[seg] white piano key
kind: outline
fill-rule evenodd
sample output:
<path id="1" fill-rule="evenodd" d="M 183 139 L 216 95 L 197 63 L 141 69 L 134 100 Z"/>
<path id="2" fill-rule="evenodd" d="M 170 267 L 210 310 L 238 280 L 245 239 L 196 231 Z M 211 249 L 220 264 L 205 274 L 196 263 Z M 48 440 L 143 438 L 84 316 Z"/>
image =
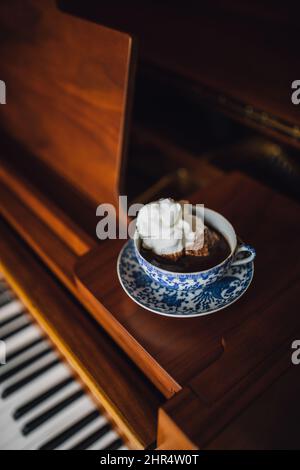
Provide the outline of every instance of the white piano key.
<path id="1" fill-rule="evenodd" d="M 76 391 L 81 390 L 81 384 L 75 380 L 51 396 L 45 399 L 17 420 L 13 418 L 14 411 L 39 395 L 44 393 L 63 380 L 72 377 L 72 372 L 68 365 L 62 362 L 40 375 L 5 399 L 0 398 L 0 449 L 37 449 L 85 416 L 97 409 L 89 395 L 85 394 L 50 418 L 38 427 L 27 436 L 21 434 L 22 426 L 68 397 Z M 0 375 L 13 368 L 51 345 L 44 337 L 44 333 L 35 322 L 25 329 L 15 334 L 6 340 L 7 356 L 41 337 L 42 341 L 14 358 L 0 369 Z M 0 328 L 0 336 L 22 325 L 27 321 L 34 321 L 21 302 L 17 299 L 9 288 L 2 282 L 0 296 L 5 293 L 1 300 L 9 299 L 10 295 L 12 299 L 0 308 L 0 322 L 13 318 L 16 314 L 23 313 L 21 317 L 11 322 L 9 328 Z M 54 350 L 15 374 L 0 385 L 0 393 L 9 386 L 26 377 L 41 367 L 50 363 L 59 357 Z M 58 449 L 68 449 L 85 439 L 100 427 L 108 423 L 104 416 L 99 414 L 99 416 L 64 442 Z M 105 447 L 119 437 L 115 431 L 109 430 L 104 436 L 92 445 L 91 449 L 97 449 Z M 126 446 L 121 446 L 126 450 Z"/>
<path id="2" fill-rule="evenodd" d="M 16 297 L 10 289 L 7 289 L 0 293 L 0 307 L 4 307 L 8 303 Z"/>
<path id="3" fill-rule="evenodd" d="M 67 378 L 71 376 L 69 368 L 65 364 L 61 363 L 52 369 L 51 369 L 44 374 L 38 378 L 34 380 L 15 393 L 8 397 L 4 399 L 0 399 L 0 413 L 4 412 L 4 409 L 11 417 L 16 408 L 25 404 L 29 400 L 35 398 L 39 394 L 43 393 L 53 386 L 58 382 Z M 3 426 L 0 424 L 1 428 Z"/>
<path id="4" fill-rule="evenodd" d="M 45 340 L 32 346 L 31 348 L 14 358 L 10 360 L 4 365 L 0 367 L 0 381 L 2 375 L 17 367 L 37 354 L 45 350 L 50 348 L 50 344 L 45 338 Z"/>
<path id="5" fill-rule="evenodd" d="M 27 329 L 22 331 L 15 335 L 5 341 L 6 347 L 6 352 L 7 356 L 8 356 L 17 349 L 24 346 L 27 343 L 42 336 L 43 336 L 43 334 L 41 330 L 36 324 L 31 324 Z"/>
<path id="6" fill-rule="evenodd" d="M 54 352 L 51 352 L 49 355 L 39 360 L 34 364 L 27 368 L 23 371 L 10 378 L 2 384 L 1 383 L 0 392 L 1 394 L 7 387 L 17 382 L 24 377 L 30 374 L 36 370 L 40 367 L 44 366 L 51 362 L 56 356 Z M 15 403 L 16 397 L 22 397 L 22 402 L 26 400 L 27 395 L 26 390 L 30 384 L 26 385 L 28 386 L 23 386 L 16 392 L 6 398 L 0 397 L 1 408 L 0 411 L 0 417 L 2 421 L 4 415 L 8 412 L 10 412 L 10 407 L 7 405 L 10 403 Z M 45 372 L 41 377 L 44 381 L 44 385 L 48 384 L 47 378 L 47 374 L 51 371 L 51 369 Z M 33 386 L 37 379 L 32 381 Z M 55 369 L 56 367 L 52 368 Z"/>
<path id="7" fill-rule="evenodd" d="M 85 439 L 98 428 L 105 425 L 107 423 L 107 419 L 102 415 L 98 415 L 100 416 L 86 426 L 76 434 L 70 438 L 57 448 L 57 450 L 67 450 L 78 444 L 80 442 Z M 85 415 L 81 417 L 83 418 Z M 74 422 L 76 421 L 78 420 L 74 420 Z"/>
<path id="8" fill-rule="evenodd" d="M 41 367 L 45 366 L 53 360 L 58 358 L 58 356 L 56 352 L 52 351 L 51 353 L 35 362 L 35 363 L 31 365 L 27 368 L 17 373 L 17 374 L 10 378 L 2 384 L 0 384 L 0 397 L 2 393 L 7 387 L 9 387 L 30 374 L 34 372 Z"/>
<path id="9" fill-rule="evenodd" d="M 31 357 L 41 351 L 49 348 L 52 349 L 52 346 L 50 342 L 45 338 L 41 338 L 42 339 L 38 343 L 34 344 L 28 349 L 24 351 L 16 356 L 11 358 L 10 360 L 8 357 L 8 360 L 6 364 L 0 369 L 0 376 L 2 373 L 2 371 L 7 371 L 13 368 Z M 31 341 L 30 341 L 23 346 L 29 345 L 33 342 Z"/>
<path id="10" fill-rule="evenodd" d="M 117 433 L 113 430 L 111 430 L 93 444 L 91 446 L 86 449 L 89 450 L 99 450 L 103 449 L 108 446 L 116 439 L 119 437 Z"/>
<path id="11" fill-rule="evenodd" d="M 18 420 L 14 420 L 18 428 L 21 429 L 25 424 L 50 407 L 73 392 L 80 389 L 80 385 L 76 382 L 73 382 L 64 388 L 51 397 L 48 398 L 44 401 L 25 414 Z M 40 391 L 33 386 L 31 389 L 31 395 L 27 393 L 23 393 L 20 400 L 20 395 L 18 395 L 18 403 L 16 399 L 6 403 L 5 404 L 6 400 L 3 400 L 4 404 L 3 410 L 1 410 L 0 417 L 1 423 L 5 419 L 14 419 L 13 414 L 16 408 L 26 402 L 30 399 L 35 397 Z M 47 384 L 46 390 L 48 390 L 52 385 L 57 383 L 57 376 L 59 377 L 56 369 L 55 380 L 49 380 L 46 372 L 44 379 L 44 386 L 46 382 Z M 34 390 L 34 396 L 32 393 Z"/>
<path id="12" fill-rule="evenodd" d="M 32 317 L 27 313 L 24 312 L 21 317 L 16 319 L 7 325 L 1 328 L 0 329 L 0 339 L 7 335 L 8 334 L 12 333 L 18 328 L 27 323 L 31 322 Z"/>
<path id="13" fill-rule="evenodd" d="M 21 428 L 27 423 L 41 414 L 47 412 L 51 408 L 57 404 L 62 400 L 66 399 L 68 397 L 72 394 L 82 389 L 78 382 L 74 381 L 58 392 L 53 396 L 49 398 L 44 402 L 37 406 L 36 408 L 25 415 L 18 421 L 20 428 Z"/>
<path id="14" fill-rule="evenodd" d="M 22 435 L 21 431 L 25 423 L 27 423 L 33 419 L 38 415 L 68 396 L 73 392 L 80 389 L 80 385 L 75 382 L 64 389 L 48 399 L 40 405 L 22 417 L 22 419 L 15 421 L 12 416 L 15 408 L 11 409 L 7 409 L 5 413 L 1 417 L 1 425 L 6 426 L 7 431 L 4 436 L 0 436 L 0 448 L 11 448 L 14 442 L 32 442 L 32 436 L 39 435 L 39 432 L 51 421 L 56 419 L 53 417 L 32 432 L 27 436 Z"/>
<path id="15" fill-rule="evenodd" d="M 22 435 L 24 444 L 23 448 L 27 450 L 32 450 L 37 449 L 45 442 L 56 435 L 58 431 L 64 427 L 72 424 L 74 420 L 80 417 L 85 413 L 91 412 L 94 408 L 94 404 L 88 396 L 84 396 L 65 409 L 46 423 L 44 423 L 41 427 L 37 429 L 30 435 L 24 438 Z M 12 446 L 7 448 L 13 448 Z"/>
<path id="16" fill-rule="evenodd" d="M 24 310 L 24 307 L 22 303 L 17 299 L 10 301 L 9 303 L 4 306 L 0 308 L 0 321 L 4 321 L 10 318 L 15 315 L 15 314 L 20 313 Z"/>

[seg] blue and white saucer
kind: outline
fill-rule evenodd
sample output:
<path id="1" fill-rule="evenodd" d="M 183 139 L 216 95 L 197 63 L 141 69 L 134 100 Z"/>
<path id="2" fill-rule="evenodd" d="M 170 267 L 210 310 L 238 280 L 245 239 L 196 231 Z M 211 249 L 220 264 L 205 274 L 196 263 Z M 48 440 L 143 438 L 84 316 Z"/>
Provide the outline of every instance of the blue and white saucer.
<path id="1" fill-rule="evenodd" d="M 254 266 L 253 262 L 238 266 L 231 266 L 223 278 L 204 288 L 186 292 L 163 286 L 158 283 L 153 281 L 144 271 L 136 258 L 133 241 L 129 240 L 120 252 L 117 263 L 117 271 L 120 282 L 124 290 L 131 299 L 144 308 L 158 314 L 175 317 L 192 317 L 205 315 L 213 313 L 227 307 L 236 301 L 244 294 L 251 283 L 254 271 Z"/>

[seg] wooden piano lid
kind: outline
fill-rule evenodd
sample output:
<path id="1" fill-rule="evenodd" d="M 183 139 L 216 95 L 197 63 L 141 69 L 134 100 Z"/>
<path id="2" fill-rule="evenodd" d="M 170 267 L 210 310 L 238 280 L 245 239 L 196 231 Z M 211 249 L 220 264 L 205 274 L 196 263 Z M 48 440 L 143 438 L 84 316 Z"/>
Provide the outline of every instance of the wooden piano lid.
<path id="1" fill-rule="evenodd" d="M 131 36 L 71 16 L 59 10 L 54 0 L 40 2 L 36 0 L 14 0 L 1 5 L 0 21 L 1 39 L 0 47 L 1 67 L 1 79 L 7 83 L 7 104 L 0 108 L 1 125 L 9 136 L 15 139 L 34 155 L 95 203 L 113 202 L 120 185 L 121 168 L 125 154 L 131 84 L 133 77 L 133 45 Z"/>
<path id="2" fill-rule="evenodd" d="M 96 2 L 83 2 L 79 0 L 58 0 L 64 9 L 99 22 L 134 34 L 139 39 L 139 52 L 144 62 L 152 67 L 153 76 L 166 74 L 167 81 L 173 80 L 180 89 L 197 96 L 206 97 L 231 116 L 294 145 L 300 145 L 300 107 L 293 104 L 291 100 L 291 83 L 299 78 L 298 55 L 298 29 L 299 5 L 294 4 L 289 7 L 283 2 L 262 2 L 257 0 L 250 2 L 241 2 L 237 0 L 221 0 L 217 2 L 188 2 L 187 6 L 180 2 L 143 2 L 114 0 L 101 5 Z"/>

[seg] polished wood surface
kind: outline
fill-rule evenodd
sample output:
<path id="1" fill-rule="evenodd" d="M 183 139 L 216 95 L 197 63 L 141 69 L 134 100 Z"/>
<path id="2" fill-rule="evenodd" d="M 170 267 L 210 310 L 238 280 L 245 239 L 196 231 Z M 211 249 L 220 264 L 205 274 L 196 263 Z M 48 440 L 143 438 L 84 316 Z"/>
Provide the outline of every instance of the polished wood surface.
<path id="1" fill-rule="evenodd" d="M 1 78 L 7 83 L 7 105 L 0 108 L 0 123 L 7 133 L 20 142 L 31 152 L 64 177 L 76 188 L 96 203 L 113 202 L 120 189 L 122 168 L 125 163 L 126 136 L 129 117 L 134 58 L 133 45 L 131 36 L 69 16 L 59 11 L 54 0 L 39 1 L 35 0 L 12 0 L 1 2 L 0 15 L 1 40 L 0 45 L 1 67 Z"/>
<path id="2" fill-rule="evenodd" d="M 299 390 L 299 375 L 291 360 L 291 340 L 285 342 L 274 352 L 270 354 L 240 381 L 221 398 L 212 403 L 207 403 L 204 397 L 187 387 L 182 390 L 164 405 L 160 411 L 159 417 L 158 446 L 162 449 L 167 449 L 174 445 L 170 439 L 170 430 L 173 430 L 173 439 L 177 446 L 187 445 L 189 449 L 191 444 L 201 449 L 209 448 L 216 449 L 226 447 L 226 440 L 231 438 L 231 448 L 242 450 L 246 440 L 248 448 L 255 449 L 278 449 L 289 448 L 289 442 L 298 449 L 300 444 L 295 417 L 299 416 L 300 410 L 298 400 L 287 402 L 295 397 L 294 390 L 290 390 L 292 376 L 294 380 L 294 389 Z M 278 392 L 277 399 L 278 408 L 274 407 L 266 413 L 269 398 L 276 402 L 272 394 Z M 237 434 L 233 435 L 234 430 L 238 430 L 239 426 L 244 426 L 243 435 Z M 273 429 L 274 423 L 283 425 L 282 430 Z M 251 410 L 252 420 L 247 419 L 247 410 Z M 262 439 L 258 445 L 255 437 Z M 299 335 L 299 330 L 295 329 L 295 336 Z M 268 430 L 269 435 L 265 435 L 263 429 Z M 286 416 L 282 416 L 282 409 L 286 412 Z M 246 413 L 246 420 L 242 414 Z"/>
<path id="3" fill-rule="evenodd" d="M 135 327 L 139 336 L 131 337 L 130 330 L 125 329 L 99 301 L 83 295 L 82 285 L 77 289 L 73 275 L 78 256 L 63 243 L 58 238 L 22 201 L 7 185 L 1 185 L 1 198 L 5 217 L 34 249 L 62 281 L 108 331 L 170 400 L 163 407 L 159 413 L 158 448 L 197 447 L 202 448 L 212 442 L 221 429 L 256 398 L 290 366 L 290 342 L 299 334 L 297 283 L 299 276 L 299 263 L 293 256 L 299 237 L 298 216 L 299 208 L 297 204 L 238 174 L 223 177 L 210 187 L 195 195 L 195 202 L 204 199 L 210 207 L 220 210 L 232 220 L 242 238 L 252 243 L 258 252 L 254 282 L 247 294 L 234 306 L 209 318 L 195 319 L 161 322 L 162 318 L 140 309 L 124 294 L 117 281 L 113 279 L 116 264 L 112 265 L 123 242 L 102 242 L 100 272 L 99 271 L 99 257 L 93 250 L 80 261 L 90 260 L 84 269 L 108 297 L 113 297 L 111 304 L 117 306 L 116 312 L 126 312 L 126 326 Z M 282 244 L 282 232 L 272 230 L 278 218 L 283 219 L 288 240 L 284 254 L 279 248 Z M 277 252 L 276 261 L 280 262 L 282 276 L 278 276 L 276 271 L 269 266 L 276 262 L 272 252 Z M 186 393 L 196 401 L 197 414 L 182 394 Z M 219 418 L 213 420 L 209 428 L 206 420 L 211 420 L 209 411 L 216 408 Z M 157 356 L 152 358 L 145 349 L 150 346 Z M 187 348 L 183 358 L 178 351 L 178 346 Z M 197 336 L 193 338 L 190 334 L 198 327 Z M 197 357 L 188 351 L 190 345 Z M 162 324 L 164 329 L 163 336 L 159 329 Z M 144 341 L 142 345 L 137 342 L 141 337 Z M 166 364 L 170 367 L 167 371 L 163 368 Z M 148 332 L 155 332 L 152 339 Z M 278 348 L 284 341 L 284 348 Z M 265 364 L 260 369 L 257 364 Z M 236 406 L 230 406 L 233 400 Z"/>
<path id="4" fill-rule="evenodd" d="M 2 183 L 11 189 L 24 205 L 30 209 L 38 219 L 42 220 L 48 227 L 52 231 L 67 244 L 72 251 L 78 253 L 91 247 L 95 241 L 95 233 L 96 217 L 95 204 L 74 186 L 69 183 L 63 175 L 50 168 L 38 155 L 34 155 L 19 142 L 11 138 L 0 129 L 0 155 L 1 167 L 0 176 Z"/>
<path id="5" fill-rule="evenodd" d="M 208 449 L 238 449 L 242 450 L 255 449 L 263 450 L 268 449 L 299 449 L 300 445 L 300 441 L 298 429 L 298 425 L 300 418 L 300 409 L 298 400 L 300 391 L 300 375 L 297 367 L 292 366 L 283 374 L 261 395 L 247 407 L 243 410 L 244 411 L 205 447 Z"/>
<path id="6" fill-rule="evenodd" d="M 262 1 L 241 2 L 237 0 L 204 1 L 200 2 L 192 1 L 185 5 L 178 1 L 146 2 L 113 0 L 103 5 L 96 2 L 86 2 L 82 0 L 59 0 L 60 7 L 77 15 L 127 32 L 136 36 L 139 42 L 139 51 L 142 63 L 157 80 L 164 75 L 167 81 L 176 82 L 181 93 L 193 94 L 196 101 L 197 96 L 207 97 L 212 106 L 217 106 L 234 117 L 292 145 L 300 146 L 300 108 L 292 103 L 291 98 L 292 91 L 291 86 L 292 82 L 297 79 L 297 62 L 299 35 L 298 25 L 299 7 L 295 2 L 280 2 Z"/>
<path id="7" fill-rule="evenodd" d="M 15 194 L 3 181 L 0 187 L 0 192 L 2 204 L 1 209 L 1 214 L 23 239 L 27 243 L 51 270 L 72 293 L 74 289 L 73 271 L 77 259 L 76 255 L 52 230 L 23 203 L 22 199 Z"/>
<path id="8" fill-rule="evenodd" d="M 292 339 L 297 330 L 299 301 L 297 290 L 300 274 L 300 262 L 296 255 L 300 236 L 300 205 L 236 172 L 230 176 L 225 176 L 209 187 L 195 195 L 194 200 L 223 213 L 233 224 L 241 238 L 255 247 L 257 251 L 254 279 L 246 294 L 236 303 L 225 310 L 212 315 L 188 319 L 180 319 L 163 317 L 144 310 L 127 297 L 120 285 L 116 274 L 116 262 L 122 241 L 108 241 L 81 258 L 76 267 L 76 274 L 80 291 L 90 303 L 94 316 L 145 372 L 168 398 L 187 385 L 209 403 L 215 401 L 273 351 L 288 338 Z"/>
<path id="9" fill-rule="evenodd" d="M 8 166 L 3 163 L 0 169 L 0 180 L 28 207 L 32 210 L 33 214 L 37 217 L 64 243 L 77 255 L 81 255 L 88 251 L 93 246 L 96 244 L 92 237 L 88 236 L 73 220 L 71 217 L 60 209 L 48 198 L 31 183 L 16 173 Z"/>
<path id="10" fill-rule="evenodd" d="M 0 223 L 0 266 L 7 280 L 23 302 L 52 340 L 89 389 L 115 422 L 134 448 L 146 447 L 154 444 L 156 439 L 157 411 L 160 405 L 164 402 L 163 398 L 133 364 L 87 313 L 59 284 L 26 245 L 1 218 Z"/>
<path id="11" fill-rule="evenodd" d="M 53 0 L 42 3 L 35 0 L 2 2 L 0 11 L 2 78 L 12 86 L 7 105 L 0 108 L 0 120 L 6 136 L 19 142 L 7 146 L 1 134 L 0 156 L 3 160 L 0 175 L 1 214 L 5 220 L 0 222 L 0 265 L 13 288 L 81 378 L 135 447 L 154 447 L 156 438 L 158 449 L 194 448 L 260 447 L 255 440 L 255 424 L 259 426 L 266 403 L 273 403 L 271 411 L 282 425 L 281 400 L 287 400 L 295 375 L 291 361 L 291 342 L 300 336 L 299 295 L 300 262 L 297 256 L 300 233 L 300 208 L 298 204 L 238 173 L 223 175 L 214 173 L 213 183 L 193 196 L 193 200 L 223 213 L 232 222 L 241 238 L 257 249 L 254 280 L 248 291 L 236 304 L 214 315 L 201 318 L 175 319 L 158 316 L 139 307 L 126 296 L 117 279 L 116 260 L 124 241 L 110 240 L 98 243 L 95 239 L 95 206 L 101 202 L 113 202 L 121 189 L 134 64 L 134 45 L 130 36 L 64 14 L 56 8 Z M 209 6 L 201 13 L 202 29 L 195 15 L 191 24 L 180 17 L 180 24 L 190 24 L 187 35 L 179 28 L 176 14 L 169 16 L 170 5 L 163 7 L 176 40 L 166 34 L 163 42 L 157 33 L 151 42 L 156 59 L 155 67 L 172 73 L 179 85 L 188 86 L 192 94 L 215 96 L 220 106 L 231 104 L 240 108 L 250 122 L 258 108 L 261 130 L 273 113 L 283 134 L 298 122 L 297 110 L 284 103 L 287 69 L 281 69 L 279 95 L 274 97 L 274 88 L 267 89 L 267 73 L 274 73 L 274 68 L 263 68 L 260 82 L 249 73 L 244 53 L 249 42 L 249 25 L 239 9 L 224 24 L 222 9 L 212 17 Z M 258 53 L 257 63 L 264 65 L 265 50 L 259 48 L 262 37 L 258 34 L 251 45 Z M 273 418 L 265 426 L 260 445 L 276 424 Z M 230 56 L 216 55 L 222 38 Z M 287 19 L 272 14 L 276 24 L 287 25 Z M 272 434 L 268 445 L 279 445 L 279 435 Z M 242 42 L 232 51 L 230 47 L 241 32 Z M 193 63 L 195 47 L 202 62 Z M 165 31 L 163 16 L 156 32 Z M 217 20 L 217 35 L 212 27 L 212 19 Z M 239 436 L 246 425 L 248 435 Z M 292 408 L 285 407 L 286 414 L 293 414 Z M 271 34 L 274 22 L 265 30 Z M 143 59 L 148 58 L 142 43 Z M 234 70 L 242 71 L 243 81 Z M 178 166 L 186 159 L 179 157 Z"/>

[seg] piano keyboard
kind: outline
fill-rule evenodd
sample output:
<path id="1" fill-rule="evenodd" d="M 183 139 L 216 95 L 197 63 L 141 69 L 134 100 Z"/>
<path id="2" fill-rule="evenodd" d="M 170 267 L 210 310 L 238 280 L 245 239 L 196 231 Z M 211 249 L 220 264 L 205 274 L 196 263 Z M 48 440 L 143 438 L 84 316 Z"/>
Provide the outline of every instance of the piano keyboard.
<path id="1" fill-rule="evenodd" d="M 107 420 L 96 407 L 93 401 L 73 375 L 71 369 L 61 359 L 41 330 L 19 300 L 14 295 L 2 278 L 0 284 L 0 340 L 4 342 L 6 349 L 6 363 L 0 366 L 0 449 L 57 450 L 85 449 L 92 450 L 122 450 L 126 448 L 120 437 Z"/>

